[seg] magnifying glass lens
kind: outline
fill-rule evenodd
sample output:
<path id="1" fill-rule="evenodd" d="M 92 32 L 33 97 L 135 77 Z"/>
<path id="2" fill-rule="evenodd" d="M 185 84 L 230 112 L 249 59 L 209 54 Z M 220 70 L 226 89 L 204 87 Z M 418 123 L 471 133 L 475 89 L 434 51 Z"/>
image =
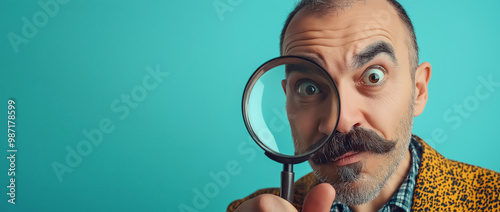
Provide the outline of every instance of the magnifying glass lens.
<path id="1" fill-rule="evenodd" d="M 340 106 L 337 88 L 331 77 L 322 67 L 307 59 L 293 56 L 284 56 L 268 61 L 253 74 L 245 89 L 243 105 L 243 114 L 247 128 L 254 139 L 266 152 L 280 158 L 285 158 L 289 160 L 282 163 L 290 163 L 290 159 L 297 158 L 304 158 L 318 149 L 328 140 L 337 125 Z"/>

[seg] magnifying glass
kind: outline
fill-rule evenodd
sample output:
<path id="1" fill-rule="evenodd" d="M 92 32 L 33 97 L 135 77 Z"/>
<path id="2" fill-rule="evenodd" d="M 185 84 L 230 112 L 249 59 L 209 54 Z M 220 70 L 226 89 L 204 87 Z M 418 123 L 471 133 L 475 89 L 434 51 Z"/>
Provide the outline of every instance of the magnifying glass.
<path id="1" fill-rule="evenodd" d="M 330 140 L 337 126 L 340 112 L 340 101 L 338 91 L 335 83 L 328 73 L 319 65 L 313 61 L 303 57 L 295 56 L 283 56 L 267 61 L 256 70 L 248 81 L 243 94 L 242 109 L 244 121 L 247 129 L 253 139 L 264 151 L 269 158 L 285 165 L 281 174 L 281 185 L 280 196 L 292 203 L 292 195 L 294 178 L 293 165 L 308 160 L 310 156 Z"/>

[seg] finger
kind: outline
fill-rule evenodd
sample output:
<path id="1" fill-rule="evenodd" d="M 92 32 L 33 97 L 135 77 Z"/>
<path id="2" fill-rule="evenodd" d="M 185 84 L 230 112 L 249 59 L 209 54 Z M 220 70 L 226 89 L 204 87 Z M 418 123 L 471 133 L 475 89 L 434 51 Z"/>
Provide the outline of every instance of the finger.
<path id="1" fill-rule="evenodd" d="M 297 212 L 294 206 L 284 199 L 278 196 L 270 194 L 262 194 L 241 204 L 235 212 Z"/>
<path id="2" fill-rule="evenodd" d="M 330 211 L 332 205 L 334 200 L 335 200 L 335 189 L 330 184 L 326 183 L 321 183 L 310 190 L 305 198 L 303 205 L 303 212 L 321 212 Z"/>

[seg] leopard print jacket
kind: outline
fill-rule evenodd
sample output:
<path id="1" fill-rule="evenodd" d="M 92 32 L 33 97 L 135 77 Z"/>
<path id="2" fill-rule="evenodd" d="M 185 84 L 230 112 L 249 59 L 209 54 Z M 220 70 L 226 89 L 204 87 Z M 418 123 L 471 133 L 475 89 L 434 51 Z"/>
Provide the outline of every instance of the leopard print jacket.
<path id="1" fill-rule="evenodd" d="M 421 159 L 413 197 L 412 211 L 500 211 L 500 173 L 472 165 L 451 160 L 445 158 L 416 135 L 414 137 L 416 141 L 414 144 Z M 302 207 L 302 203 L 308 191 L 313 187 L 319 183 L 312 172 L 297 180 L 294 185 L 295 191 L 293 204 L 300 212 Z M 259 190 L 245 198 L 232 202 L 227 209 L 228 212 L 234 211 L 239 205 L 245 201 L 261 194 L 267 193 L 279 195 L 279 188 L 269 188 Z"/>

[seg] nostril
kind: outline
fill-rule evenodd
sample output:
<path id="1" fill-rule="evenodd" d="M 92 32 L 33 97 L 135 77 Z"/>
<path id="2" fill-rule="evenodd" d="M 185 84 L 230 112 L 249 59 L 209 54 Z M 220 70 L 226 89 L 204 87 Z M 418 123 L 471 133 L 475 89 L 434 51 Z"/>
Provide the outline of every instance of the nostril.
<path id="1" fill-rule="evenodd" d="M 362 125 L 359 123 L 357 123 L 353 126 L 356 127 L 360 127 Z"/>

